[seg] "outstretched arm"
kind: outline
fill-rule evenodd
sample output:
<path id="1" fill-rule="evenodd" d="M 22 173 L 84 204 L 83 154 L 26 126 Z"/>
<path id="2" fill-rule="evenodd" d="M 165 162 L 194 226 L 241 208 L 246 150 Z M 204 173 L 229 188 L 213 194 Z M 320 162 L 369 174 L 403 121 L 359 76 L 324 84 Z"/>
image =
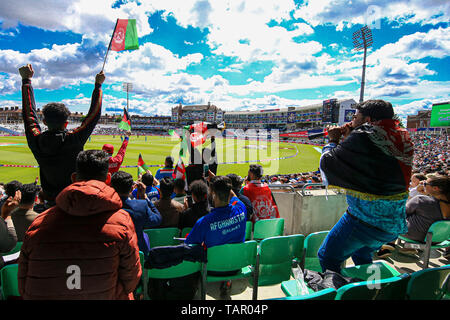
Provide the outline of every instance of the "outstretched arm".
<path id="1" fill-rule="evenodd" d="M 79 138 L 83 144 L 85 143 L 91 134 L 95 127 L 101 115 L 102 99 L 102 91 L 101 87 L 105 79 L 106 78 L 102 70 L 100 73 L 96 75 L 95 82 L 95 87 L 91 99 L 91 103 L 89 111 L 86 117 L 83 121 L 80 127 L 77 128 L 72 132 L 80 137 Z"/>
<path id="2" fill-rule="evenodd" d="M 34 71 L 31 64 L 27 64 L 26 66 L 22 66 L 19 70 L 19 72 L 22 78 L 22 115 L 24 123 L 25 131 L 29 147 L 33 150 L 35 143 L 33 138 L 41 134 L 41 128 L 39 124 L 36 110 L 36 106 L 34 96 L 34 92 L 33 88 L 31 84 L 31 79 L 34 75 Z"/>

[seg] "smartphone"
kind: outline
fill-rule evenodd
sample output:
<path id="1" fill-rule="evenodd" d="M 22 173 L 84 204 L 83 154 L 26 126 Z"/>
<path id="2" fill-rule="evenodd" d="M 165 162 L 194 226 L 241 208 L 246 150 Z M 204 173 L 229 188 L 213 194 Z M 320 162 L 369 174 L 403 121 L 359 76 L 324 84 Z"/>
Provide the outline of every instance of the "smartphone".
<path id="1" fill-rule="evenodd" d="M 204 170 L 204 176 L 207 177 L 208 176 L 209 166 L 210 165 L 206 164 L 203 166 Z"/>

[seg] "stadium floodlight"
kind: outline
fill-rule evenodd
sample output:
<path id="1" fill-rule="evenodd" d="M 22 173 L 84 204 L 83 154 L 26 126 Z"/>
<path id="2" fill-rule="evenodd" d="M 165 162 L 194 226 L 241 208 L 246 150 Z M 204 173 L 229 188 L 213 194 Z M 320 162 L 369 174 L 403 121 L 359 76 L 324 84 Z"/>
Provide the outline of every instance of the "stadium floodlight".
<path id="1" fill-rule="evenodd" d="M 366 64 L 366 60 L 367 48 L 373 44 L 373 38 L 372 33 L 368 26 L 365 26 L 353 33 L 353 45 L 356 51 L 364 50 L 363 65 L 361 84 L 360 98 L 359 102 L 363 102 L 364 96 L 365 76 Z"/>
<path id="2" fill-rule="evenodd" d="M 126 91 L 127 93 L 127 111 L 128 113 L 129 101 L 129 93 L 133 88 L 133 87 L 132 83 L 130 83 L 124 82 L 122 87 L 123 91 Z"/>

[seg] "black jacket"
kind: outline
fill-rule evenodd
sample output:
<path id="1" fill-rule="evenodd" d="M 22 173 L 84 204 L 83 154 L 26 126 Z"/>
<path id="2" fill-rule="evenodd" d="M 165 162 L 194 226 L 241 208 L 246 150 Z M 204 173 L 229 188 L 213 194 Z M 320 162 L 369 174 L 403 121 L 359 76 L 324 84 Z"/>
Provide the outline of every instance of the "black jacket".
<path id="1" fill-rule="evenodd" d="M 84 145 L 94 129 L 101 115 L 102 95 L 101 84 L 95 84 L 95 88 L 92 95 L 90 108 L 88 114 L 79 127 L 73 130 L 62 130 L 42 131 L 38 121 L 33 89 L 30 78 L 22 80 L 22 113 L 28 145 L 40 167 L 40 177 L 42 188 L 48 200 L 54 200 L 59 193 L 66 187 L 71 184 L 71 174 L 76 171 L 76 158 L 79 152 L 83 150 Z"/>
<path id="2" fill-rule="evenodd" d="M 188 227 L 193 227 L 197 221 L 199 219 L 204 216 L 210 212 L 210 208 L 207 201 L 203 201 L 203 202 L 194 203 L 191 208 L 189 208 L 182 213 L 180 214 L 179 225 L 179 229 L 182 229 Z"/>

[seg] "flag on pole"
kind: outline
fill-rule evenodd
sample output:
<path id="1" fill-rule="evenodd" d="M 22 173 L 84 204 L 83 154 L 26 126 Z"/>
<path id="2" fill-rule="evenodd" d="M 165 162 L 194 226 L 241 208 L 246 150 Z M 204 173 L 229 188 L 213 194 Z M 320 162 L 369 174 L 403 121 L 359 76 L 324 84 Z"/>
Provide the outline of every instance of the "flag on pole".
<path id="1" fill-rule="evenodd" d="M 177 165 L 173 171 L 172 176 L 175 179 L 180 178 L 184 180 L 186 180 L 185 173 L 186 172 L 184 164 L 181 158 L 179 158 Z"/>
<path id="2" fill-rule="evenodd" d="M 144 174 L 149 168 L 145 163 L 140 153 L 139 156 L 137 165 L 138 171 L 138 177 L 140 174 Z"/>
<path id="3" fill-rule="evenodd" d="M 138 38 L 136 26 L 136 19 L 117 19 L 116 27 L 114 31 L 110 47 L 110 50 L 115 51 L 130 50 L 134 50 L 139 48 Z"/>
<path id="4" fill-rule="evenodd" d="M 120 123 L 119 124 L 118 128 L 126 131 L 130 131 L 131 129 L 131 121 L 128 113 L 126 109 L 124 107 L 124 114 L 122 119 Z"/>
<path id="5" fill-rule="evenodd" d="M 175 130 L 171 129 L 169 129 L 168 132 L 169 135 L 174 137 L 176 138 L 180 138 L 180 137 L 176 132 Z"/>

